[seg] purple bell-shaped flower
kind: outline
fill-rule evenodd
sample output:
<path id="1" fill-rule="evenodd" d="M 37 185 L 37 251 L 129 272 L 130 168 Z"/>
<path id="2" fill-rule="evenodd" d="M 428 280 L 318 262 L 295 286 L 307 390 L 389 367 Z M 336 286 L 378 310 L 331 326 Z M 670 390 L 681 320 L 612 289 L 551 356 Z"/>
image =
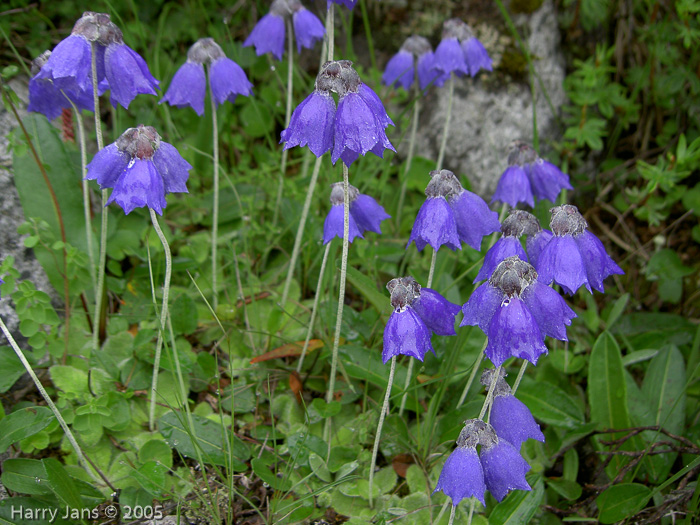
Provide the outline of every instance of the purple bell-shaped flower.
<path id="1" fill-rule="evenodd" d="M 380 223 L 384 220 L 390 218 L 382 206 L 377 203 L 375 199 L 367 195 L 360 194 L 358 189 L 349 184 L 349 199 L 350 203 L 349 218 L 349 242 L 353 241 L 355 237 L 363 238 L 364 232 L 369 231 L 381 234 Z M 328 243 L 335 237 L 343 238 L 344 230 L 344 218 L 343 207 L 344 203 L 343 182 L 333 183 L 330 197 L 331 207 L 324 224 L 324 244 Z"/>
<path id="2" fill-rule="evenodd" d="M 442 83 L 452 73 L 461 76 L 467 75 L 476 76 L 479 70 L 483 69 L 488 71 L 492 71 L 492 62 L 486 50 L 479 40 L 475 38 L 471 28 L 460 19 L 454 18 L 445 21 L 443 25 L 442 39 L 435 52 L 434 67 L 442 76 Z"/>
<path id="3" fill-rule="evenodd" d="M 434 54 L 428 40 L 420 36 L 414 35 L 407 38 L 397 53 L 388 62 L 381 81 L 386 85 L 393 85 L 397 88 L 402 87 L 407 91 L 417 77 L 420 89 L 426 89 L 440 74 L 433 68 L 434 62 Z"/>
<path id="4" fill-rule="evenodd" d="M 434 492 L 441 491 L 451 498 L 453 506 L 457 506 L 463 498 L 474 497 L 484 505 L 486 488 L 483 469 L 476 448 L 480 441 L 481 430 L 485 425 L 482 420 L 467 420 L 457 440 L 457 446 L 443 466 Z"/>

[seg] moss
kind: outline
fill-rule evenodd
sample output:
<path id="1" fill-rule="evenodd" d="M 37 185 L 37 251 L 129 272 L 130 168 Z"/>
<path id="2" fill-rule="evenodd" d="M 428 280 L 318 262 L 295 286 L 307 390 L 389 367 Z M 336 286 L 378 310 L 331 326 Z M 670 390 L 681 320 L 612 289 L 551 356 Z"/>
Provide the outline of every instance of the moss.
<path id="1" fill-rule="evenodd" d="M 515 79 L 518 79 L 526 76 L 527 70 L 527 61 L 524 55 L 515 48 L 510 47 L 503 52 L 499 68 L 499 70 Z"/>

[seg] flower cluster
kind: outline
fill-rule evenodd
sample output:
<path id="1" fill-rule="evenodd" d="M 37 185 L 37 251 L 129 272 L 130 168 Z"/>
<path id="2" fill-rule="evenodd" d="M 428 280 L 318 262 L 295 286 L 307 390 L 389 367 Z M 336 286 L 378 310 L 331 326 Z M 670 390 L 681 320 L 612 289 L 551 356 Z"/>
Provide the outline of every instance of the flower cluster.
<path id="1" fill-rule="evenodd" d="M 206 90 L 206 79 L 204 65 L 208 65 L 211 94 L 217 106 L 222 104 L 227 100 L 233 103 L 237 95 L 249 96 L 252 91 L 252 86 L 242 68 L 232 60 L 226 57 L 221 47 L 211 38 L 201 38 L 188 50 L 186 63 L 180 67 L 173 78 L 168 90 L 159 103 L 166 102 L 172 106 L 181 107 L 189 106 L 201 117 L 204 113 L 204 105 Z"/>
<path id="2" fill-rule="evenodd" d="M 285 22 L 291 15 L 298 52 L 301 52 L 301 47 L 312 48 L 316 41 L 323 39 L 325 33 L 325 29 L 321 21 L 316 16 L 303 6 L 299 0 L 274 0 L 271 5 L 269 13 L 261 18 L 245 41 L 244 46 L 254 46 L 257 56 L 270 52 L 277 60 L 281 60 L 284 52 L 286 28 Z"/>
<path id="3" fill-rule="evenodd" d="M 334 165 L 340 158 L 348 167 L 360 156 L 371 152 L 381 158 L 385 149 L 395 150 L 385 133 L 387 127 L 394 124 L 387 114 L 380 99 L 373 90 L 363 83 L 349 60 L 326 62 L 317 76 L 314 92 L 298 105 L 291 117 L 289 127 L 281 133 L 281 142 L 285 143 L 284 149 L 308 145 L 311 151 L 318 157 L 332 149 L 332 161 Z M 340 97 L 337 109 L 331 93 L 335 93 Z"/>
<path id="4" fill-rule="evenodd" d="M 87 110 L 94 111 L 94 99 L 91 87 L 87 90 L 82 90 L 76 87 L 72 89 L 59 89 L 50 78 L 40 78 L 39 73 L 51 56 L 51 51 L 47 50 L 32 62 L 32 77 L 29 82 L 29 100 L 28 111 L 42 113 L 50 120 L 57 118 L 64 109 L 72 109 L 71 101 L 79 110 Z"/>
<path id="5" fill-rule="evenodd" d="M 395 356 L 400 355 L 409 355 L 421 361 L 426 353 L 434 350 L 431 344 L 431 334 L 442 335 L 456 335 L 454 324 L 455 317 L 459 311 L 460 307 L 448 301 L 435 291 L 428 288 L 422 288 L 414 278 L 409 276 L 401 278 L 395 278 L 388 282 L 387 287 L 391 295 L 391 304 L 394 309 L 385 328 L 383 340 L 383 362 L 385 363 Z"/>
<path id="6" fill-rule="evenodd" d="M 489 278 L 499 263 L 511 256 L 517 256 L 524 261 L 528 261 L 528 256 L 522 247 L 519 238 L 526 234 L 530 238 L 542 230 L 536 217 L 528 212 L 521 210 L 511 210 L 509 216 L 505 218 L 501 226 L 502 237 L 489 249 L 484 258 L 484 263 L 478 274 L 473 282 L 475 283 Z"/>
<path id="7" fill-rule="evenodd" d="M 442 76 L 436 83 L 441 86 L 452 72 L 459 76 L 470 75 L 474 78 L 480 69 L 492 71 L 492 61 L 483 45 L 474 35 L 470 27 L 460 19 L 454 18 L 445 21 L 443 25 L 442 39 L 435 52 L 433 66 Z"/>
<path id="8" fill-rule="evenodd" d="M 508 155 L 508 167 L 501 176 L 492 201 L 500 201 L 515 207 L 520 201 L 534 208 L 534 197 L 554 202 L 562 189 L 572 189 L 568 176 L 551 163 L 540 158 L 535 150 L 526 143 L 519 141 L 514 141 Z"/>
<path id="9" fill-rule="evenodd" d="M 421 90 L 425 89 L 439 77 L 439 73 L 433 68 L 434 60 L 434 54 L 428 40 L 421 36 L 414 35 L 407 38 L 397 53 L 388 62 L 381 81 L 386 85 L 393 85 L 397 88 L 402 87 L 407 91 L 417 78 Z"/>
<path id="10" fill-rule="evenodd" d="M 169 193 L 188 192 L 186 184 L 192 166 L 182 158 L 175 147 L 161 140 L 160 136 L 153 127 L 140 125 L 135 128 L 129 128 L 113 143 L 100 150 L 87 167 L 87 179 L 96 180 L 102 189 L 114 188 L 107 203 L 116 202 L 128 215 L 134 208 L 147 206 L 161 215 L 166 205 L 165 195 Z"/>
<path id="11" fill-rule="evenodd" d="M 539 280 L 534 267 L 517 256 L 511 256 L 498 265 L 488 281 L 477 288 L 462 309 L 464 316 L 460 326 L 477 325 L 488 337 L 488 343 L 484 354 L 498 367 L 510 357 L 524 358 L 535 365 L 540 355 L 548 353 L 543 339 L 548 336 L 561 340 L 567 340 L 566 327 L 576 315 L 557 292 Z"/>
<path id="12" fill-rule="evenodd" d="M 141 56 L 124 43 L 121 30 L 112 22 L 108 14 L 89 12 L 85 12 L 75 25 L 70 36 L 60 42 L 53 50 L 48 60 L 34 78 L 50 80 L 56 88 L 71 93 L 92 92 L 92 51 L 96 53 L 97 82 L 101 93 L 109 89 L 111 102 L 114 107 L 118 103 L 127 108 L 133 99 L 139 94 L 156 94 L 159 83 L 151 74 L 146 63 Z"/>
<path id="13" fill-rule="evenodd" d="M 364 232 L 369 231 L 381 234 L 381 221 L 390 218 L 382 206 L 377 203 L 375 199 L 367 195 L 360 194 L 358 189 L 349 184 L 349 242 L 353 241 L 355 237 L 363 238 Z M 330 198 L 331 208 L 324 222 L 324 234 L 323 239 L 325 245 L 335 237 L 343 238 L 344 230 L 344 201 L 343 182 L 331 184 L 332 188 Z"/>
<path id="14" fill-rule="evenodd" d="M 474 497 L 484 505 L 485 490 L 489 490 L 499 502 L 512 490 L 532 490 L 525 478 L 525 474 L 530 470 L 530 466 L 511 443 L 500 437 L 492 425 L 479 419 L 471 419 L 466 421 L 456 443 L 457 447 L 447 459 L 441 472 L 435 491 L 442 491 L 452 499 L 452 503 L 455 507 L 463 498 Z M 477 446 L 481 447 L 477 453 Z"/>
<path id="15" fill-rule="evenodd" d="M 425 190 L 427 198 L 418 213 L 407 246 L 414 242 L 420 252 L 428 243 L 436 252 L 443 244 L 453 250 L 461 249 L 461 241 L 479 251 L 483 236 L 499 231 L 500 226 L 497 213 L 490 210 L 485 202 L 477 195 L 464 189 L 453 172 L 446 170 L 435 170 L 430 172 L 431 179 Z"/>
<path id="16" fill-rule="evenodd" d="M 593 234 L 587 230 L 588 223 L 573 204 L 553 207 L 550 211 L 552 215 L 550 226 L 553 235 L 541 251 L 537 260 L 536 268 L 542 282 L 548 284 L 553 281 L 561 286 L 566 293 L 573 294 L 583 285 L 591 292 L 591 288 L 604 292 L 603 280 L 611 274 L 624 274 L 624 272 L 608 255 L 601 241 Z"/>

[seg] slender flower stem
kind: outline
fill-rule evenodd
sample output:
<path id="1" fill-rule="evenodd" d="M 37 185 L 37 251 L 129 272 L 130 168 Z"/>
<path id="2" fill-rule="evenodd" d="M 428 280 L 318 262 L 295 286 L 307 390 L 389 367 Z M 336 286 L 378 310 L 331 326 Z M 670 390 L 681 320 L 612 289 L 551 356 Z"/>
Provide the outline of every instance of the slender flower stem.
<path id="1" fill-rule="evenodd" d="M 436 167 L 437 171 L 442 168 L 446 147 L 447 139 L 451 118 L 454 94 L 454 88 L 455 78 L 453 73 L 450 74 L 448 93 L 448 103 L 446 113 L 445 123 Z"/>
<path id="2" fill-rule="evenodd" d="M 159 327 L 159 331 L 156 344 L 152 382 L 149 415 L 149 427 L 152 432 L 155 428 L 155 420 L 156 393 L 160 363 L 163 335 L 165 332 L 168 313 L 168 304 L 170 284 L 172 269 L 172 259 L 169 245 L 159 225 L 155 211 L 149 208 L 151 218 L 153 226 L 162 244 L 164 251 L 166 268 L 163 289 L 163 294 Z M 186 398 L 183 402 L 186 402 Z"/>
<path id="3" fill-rule="evenodd" d="M 403 413 L 407 399 L 408 391 L 411 381 L 414 365 L 414 359 L 410 359 L 405 382 L 404 387 L 404 393 L 401 400 L 399 411 L 399 416 L 403 415 Z M 427 284 L 426 288 L 431 288 L 434 275 L 435 266 L 436 262 L 437 250 L 433 250 L 429 272 Z"/>
<path id="4" fill-rule="evenodd" d="M 454 504 L 451 509 L 450 517 L 449 518 L 448 525 L 453 525 L 455 517 L 456 511 L 456 507 Z"/>
<path id="5" fill-rule="evenodd" d="M 478 419 L 483 419 L 484 416 L 492 401 L 494 394 L 495 386 L 501 370 L 502 366 L 498 366 L 493 373 L 491 382 L 488 389 L 487 396 L 480 412 Z"/>
<path id="6" fill-rule="evenodd" d="M 396 356 L 393 356 L 391 360 L 390 371 L 386 390 L 382 407 L 381 408 L 380 415 L 376 432 L 369 473 L 369 507 L 373 509 L 373 498 L 372 494 L 374 473 L 382 429 L 385 417 L 388 413 L 389 409 L 389 403 L 396 365 Z"/>
<path id="7" fill-rule="evenodd" d="M 339 294 L 335 332 L 332 351 L 330 376 L 326 396 L 326 403 L 330 403 L 333 399 L 338 358 L 338 352 L 345 296 L 347 269 L 347 265 L 349 246 L 349 209 L 350 205 L 349 198 L 349 176 L 347 164 L 343 163 L 344 214 L 344 220 L 342 252 L 340 282 L 339 283 Z M 330 437 L 330 417 L 326 421 L 324 434 L 327 443 Z"/>
<path id="8" fill-rule="evenodd" d="M 460 408 L 464 402 L 465 399 L 477 373 L 484 356 L 484 352 L 488 344 L 488 339 L 487 337 L 482 348 L 473 367 L 467 383 L 461 395 L 456 408 Z"/>
<path id="9" fill-rule="evenodd" d="M 408 178 L 414 154 L 416 137 L 420 111 L 420 90 L 416 87 L 414 90 L 415 96 L 409 143 L 407 157 L 404 172 L 404 176 L 401 184 L 400 193 L 396 217 L 397 230 L 400 228 L 402 212 L 404 204 L 407 187 Z"/>
<path id="10" fill-rule="evenodd" d="M 294 63 L 293 44 L 292 27 L 291 23 L 288 19 L 286 23 L 287 37 L 288 71 L 287 80 L 287 93 L 286 102 L 285 125 L 286 130 L 289 126 L 292 110 L 293 80 L 293 69 Z M 282 154 L 278 187 L 273 218 L 273 225 L 276 225 L 279 215 L 279 210 L 283 193 L 284 179 L 286 174 L 286 170 L 288 157 L 288 149 L 284 148 Z"/>
<path id="11" fill-rule="evenodd" d="M 328 8 L 326 20 L 327 47 L 327 61 L 333 61 L 334 57 L 334 5 L 332 2 L 329 8 Z"/>
<path id="12" fill-rule="evenodd" d="M 523 360 L 522 364 L 515 382 L 512 388 L 512 394 L 514 395 L 518 388 L 526 369 L 528 364 L 528 360 Z"/>
<path id="13" fill-rule="evenodd" d="M 213 172 L 213 203 L 212 226 L 212 252 L 211 256 L 212 262 L 212 305 L 215 311 L 218 305 L 217 266 L 218 231 L 219 213 L 219 144 L 217 114 L 217 107 L 211 86 L 211 71 L 209 71 L 209 90 L 212 116 L 213 152 L 213 159 L 214 163 Z"/>
<path id="14" fill-rule="evenodd" d="M 331 245 L 330 241 L 326 246 L 322 260 L 314 301 L 304 344 L 296 370 L 297 372 L 301 371 L 312 333 L 318 306 L 323 277 L 329 254 Z"/>
<path id="15" fill-rule="evenodd" d="M 309 211 L 313 194 L 320 170 L 322 161 L 322 157 L 318 157 L 315 162 L 308 188 L 306 198 L 304 203 L 300 220 L 297 231 L 288 269 L 285 283 L 280 304 L 283 308 L 287 301 L 289 290 L 293 276 L 296 263 L 300 250 L 305 226 Z"/>
<path id="16" fill-rule="evenodd" d="M 99 351 L 99 335 L 102 324 L 101 320 L 104 289 L 106 258 L 106 250 L 108 223 L 107 199 L 108 201 L 107 189 L 101 191 L 101 207 L 100 249 L 97 270 L 97 283 L 95 295 L 95 314 L 93 320 L 93 333 L 92 346 L 95 351 Z M 101 123 L 97 71 L 97 43 L 93 41 L 91 51 L 91 66 L 94 108 L 95 131 L 98 151 L 104 148 Z"/>
<path id="17" fill-rule="evenodd" d="M 472 498 L 470 498 L 470 505 L 467 523 L 467 525 L 471 525 L 475 506 L 475 500 L 472 496 Z"/>
<path id="18" fill-rule="evenodd" d="M 439 524 L 446 510 L 448 505 L 450 504 L 450 500 L 446 499 L 443 504 L 439 513 L 435 521 L 435 523 Z"/>
<path id="19" fill-rule="evenodd" d="M 77 456 L 78 460 L 92 478 L 99 486 L 102 482 L 90 468 L 88 463 L 80 447 L 62 415 L 47 393 L 38 377 L 36 375 L 27 359 L 1 318 L 0 319 L 0 328 L 39 391 L 40 394 L 47 404 L 55 416 L 69 441 L 73 447 Z"/>

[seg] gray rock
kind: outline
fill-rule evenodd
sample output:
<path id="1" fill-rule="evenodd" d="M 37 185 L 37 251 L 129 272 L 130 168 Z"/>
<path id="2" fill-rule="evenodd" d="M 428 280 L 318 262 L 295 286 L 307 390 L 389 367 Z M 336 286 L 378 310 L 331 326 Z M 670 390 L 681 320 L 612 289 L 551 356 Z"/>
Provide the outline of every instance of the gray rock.
<path id="1" fill-rule="evenodd" d="M 485 198 L 491 198 L 499 178 L 507 166 L 507 149 L 510 142 L 517 139 L 533 143 L 532 114 L 532 98 L 529 85 L 521 82 L 496 87 L 483 82 L 478 75 L 476 79 L 456 78 L 452 117 L 443 168 L 467 176 L 471 182 L 473 191 Z M 522 38 L 526 37 L 536 70 L 552 103 L 553 112 L 540 86 L 536 84 L 536 110 L 541 155 L 546 158 L 546 142 L 555 137 L 557 132 L 556 115 L 567 99 L 562 85 L 565 77 L 565 60 L 559 47 L 560 38 L 555 9 L 551 0 L 546 0 L 538 10 L 529 15 L 518 15 L 513 19 Z M 421 114 L 420 132 L 416 142 L 416 155 L 437 160 L 448 101 L 448 84 L 441 88 L 433 88 Z M 488 42 L 483 42 L 491 53 Z"/>
<path id="2" fill-rule="evenodd" d="M 38 289 L 50 294 L 55 299 L 56 295 L 50 284 L 43 269 L 34 256 L 32 250 L 24 247 L 23 240 L 25 236 L 20 236 L 17 232 L 17 227 L 25 221 L 18 194 L 15 188 L 12 169 L 12 153 L 9 149 L 9 140 L 8 135 L 17 125 L 14 114 L 5 110 L 4 106 L 0 106 L 0 261 L 12 255 L 15 259 L 14 268 L 20 272 L 20 280 L 31 280 Z M 0 315 L 14 336 L 21 342 L 22 338 L 17 330 L 19 321 L 13 307 L 11 299 L 7 296 L 0 299 Z M 23 102 L 23 107 L 18 108 L 21 119 L 26 115 L 26 106 L 28 99 L 27 81 L 14 80 L 9 83 L 11 87 Z"/>

